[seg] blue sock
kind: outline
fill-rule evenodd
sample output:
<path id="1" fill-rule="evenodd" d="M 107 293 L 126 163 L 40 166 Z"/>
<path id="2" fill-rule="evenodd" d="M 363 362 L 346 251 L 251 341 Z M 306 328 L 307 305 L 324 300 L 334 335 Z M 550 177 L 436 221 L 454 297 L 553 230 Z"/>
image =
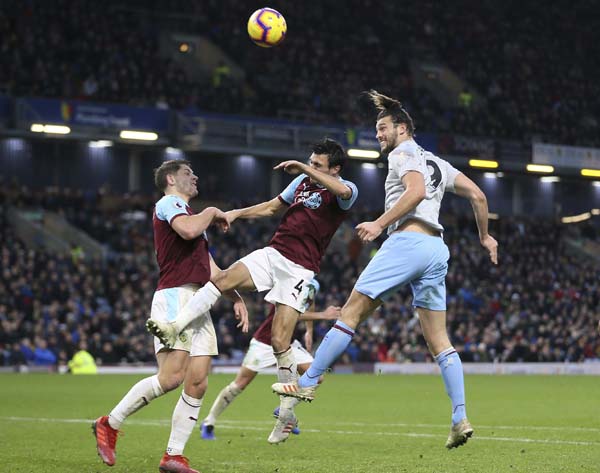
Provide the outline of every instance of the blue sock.
<path id="1" fill-rule="evenodd" d="M 452 404 L 452 423 L 455 424 L 466 417 L 464 383 L 462 364 L 459 355 L 452 346 L 438 354 L 435 358 L 440 367 L 442 376 L 444 381 L 447 393 L 451 400 Z"/>
<path id="2" fill-rule="evenodd" d="M 308 370 L 299 378 L 298 383 L 300 387 L 308 387 L 318 384 L 319 378 L 347 348 L 354 334 L 354 330 L 352 328 L 340 321 L 336 321 L 334 325 L 325 336 L 316 353 L 315 358 Z"/>

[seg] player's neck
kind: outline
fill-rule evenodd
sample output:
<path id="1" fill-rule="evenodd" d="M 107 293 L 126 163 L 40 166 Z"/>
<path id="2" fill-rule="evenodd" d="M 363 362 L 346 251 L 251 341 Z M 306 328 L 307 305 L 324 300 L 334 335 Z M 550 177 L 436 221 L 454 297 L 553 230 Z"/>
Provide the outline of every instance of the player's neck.
<path id="1" fill-rule="evenodd" d="M 174 189 L 172 190 L 167 190 L 165 191 L 165 195 L 173 195 L 178 197 L 182 199 L 187 204 L 189 204 L 190 197 L 177 191 Z"/>

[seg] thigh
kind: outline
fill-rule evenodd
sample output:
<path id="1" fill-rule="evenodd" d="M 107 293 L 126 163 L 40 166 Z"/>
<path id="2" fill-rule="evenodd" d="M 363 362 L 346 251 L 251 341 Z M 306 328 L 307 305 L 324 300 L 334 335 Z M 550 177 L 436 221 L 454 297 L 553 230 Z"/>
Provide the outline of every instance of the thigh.
<path id="1" fill-rule="evenodd" d="M 314 272 L 303 267 L 289 260 L 272 248 L 267 248 L 270 261 L 273 273 L 273 279 L 274 283 L 272 288 L 265 296 L 265 300 L 269 303 L 289 306 L 299 313 L 304 313 L 307 309 L 309 304 L 310 290 L 309 282 L 314 278 Z"/>
<path id="2" fill-rule="evenodd" d="M 448 266 L 449 252 L 442 239 L 432 237 L 428 237 L 432 239 L 429 244 L 430 261 L 422 275 L 410 282 L 413 294 L 413 306 L 419 307 L 433 311 L 446 311 L 446 290 L 445 279 L 447 274 Z"/>
<path id="3" fill-rule="evenodd" d="M 391 235 L 384 243 L 360 275 L 355 285 L 355 290 L 373 299 L 385 299 L 400 288 L 421 275 L 427 266 L 428 256 L 423 242 L 426 235 L 409 232 L 399 232 Z"/>
<path id="4" fill-rule="evenodd" d="M 228 269 L 224 270 L 213 275 L 211 275 L 211 281 L 222 292 L 234 289 L 238 289 L 244 291 L 252 291 L 256 290 L 258 286 L 254 283 L 253 278 L 248 266 L 241 260 L 231 265 Z"/>
<path id="5" fill-rule="evenodd" d="M 175 376 L 180 375 L 182 379 L 187 369 L 189 361 L 189 353 L 181 350 L 165 350 L 167 351 L 162 351 L 156 354 L 159 371 L 159 377 L 170 376 Z"/>
<path id="6" fill-rule="evenodd" d="M 259 292 L 270 290 L 274 284 L 272 267 L 267 252 L 267 248 L 263 248 L 254 251 L 240 259 L 240 260 L 232 265 L 231 270 L 235 266 L 240 266 L 245 269 L 248 276 L 253 287 Z M 242 272 L 242 269 L 240 268 L 235 270 Z M 249 283 L 247 279 L 245 283 Z"/>
<path id="7" fill-rule="evenodd" d="M 185 305 L 197 290 L 199 285 L 185 285 L 185 286 L 169 288 L 155 292 L 152 303 L 151 310 L 151 319 L 162 322 L 170 322 L 176 319 L 177 314 Z M 189 352 L 191 347 L 191 331 L 187 328 L 179 336 L 173 348 L 176 350 L 183 350 Z M 158 338 L 154 337 L 154 345 L 156 353 L 164 351 L 165 347 L 160 342 Z"/>
<path id="8" fill-rule="evenodd" d="M 241 389 L 243 389 L 251 383 L 256 376 L 257 372 L 246 367 L 242 366 L 239 371 L 235 379 L 236 385 Z"/>

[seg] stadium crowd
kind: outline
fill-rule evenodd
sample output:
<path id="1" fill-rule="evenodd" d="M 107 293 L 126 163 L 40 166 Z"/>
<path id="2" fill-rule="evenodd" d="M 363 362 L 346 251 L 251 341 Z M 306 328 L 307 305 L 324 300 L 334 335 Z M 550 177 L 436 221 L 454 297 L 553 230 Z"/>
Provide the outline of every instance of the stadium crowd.
<path id="1" fill-rule="evenodd" d="M 33 191 L 23 187 L 6 185 L 0 191 L 0 365 L 38 365 L 53 368 L 65 364 L 80 346 L 86 346 L 99 363 L 108 364 L 153 362 L 151 337 L 144 328 L 157 278 L 153 252 L 150 216 L 152 196 L 122 197 L 116 212 L 102 203 L 118 197 L 102 193 L 88 196 L 78 191 L 53 189 Z M 492 232 L 500 242 L 500 265 L 493 268 L 478 243 L 475 225 L 470 217 L 450 207 L 444 212 L 445 238 L 452 256 L 447 280 L 449 329 L 452 341 L 465 361 L 559 361 L 578 362 L 600 358 L 600 344 L 595 334 L 595 319 L 600 310 L 600 268 L 597 263 L 570 255 L 565 249 L 564 226 L 549 221 L 502 219 L 492 224 Z M 93 221 L 106 221 L 116 243 L 107 261 L 84 259 L 77 253 L 55 254 L 29 249 L 15 236 L 6 216 L 8 205 L 47 208 L 67 215 L 78 214 L 73 221 L 82 228 L 94 228 Z M 343 362 L 414 362 L 431 360 L 410 303 L 410 289 L 398 293 L 361 327 L 344 356 Z M 357 276 L 377 246 L 362 247 L 354 235 L 353 226 L 369 216 L 366 211 L 356 211 L 340 230 L 325 258 L 319 278 L 323 289 L 316 300 L 317 307 L 343 304 Z M 268 242 L 276 222 L 267 220 L 235 225 L 230 233 L 223 235 L 213 231 L 209 236 L 213 257 L 222 267 L 226 267 L 242 256 Z M 229 302 L 221 300 L 212 311 L 220 345 L 220 360 L 239 362 L 250 339 L 236 329 Z M 252 318 L 252 325 L 255 329 L 269 310 L 259 295 L 245 296 Z M 328 331 L 330 323 L 322 322 L 314 327 L 318 341 Z M 133 211 L 140 216 L 129 226 L 122 224 Z M 141 241 L 132 242 L 131 234 Z M 89 211 L 77 212 L 82 206 Z M 89 232 L 99 237 L 105 234 Z"/>
<path id="2" fill-rule="evenodd" d="M 348 0 L 341 9 L 334 0 L 313 1 L 309 9 L 301 2 L 272 2 L 287 17 L 289 33 L 284 46 L 268 50 L 252 46 L 245 33 L 245 20 L 260 3 L 229 0 L 186 2 L 181 0 L 79 1 L 5 0 L 0 6 L 0 36 L 6 39 L 0 48 L 0 90 L 13 96 L 60 97 L 215 112 L 290 117 L 316 122 L 370 124 L 372 116 L 365 117 L 356 94 L 370 87 L 402 97 L 421 131 L 443 131 L 528 141 L 533 138 L 568 144 L 598 145 L 598 102 L 590 99 L 599 95 L 598 64 L 588 58 L 598 56 L 597 28 L 577 19 L 594 13 L 595 1 L 580 1 L 576 10 L 537 0 L 528 3 L 483 1 L 476 4 L 432 1 L 377 3 L 371 0 Z M 159 35 L 168 30 L 209 37 L 245 70 L 245 79 L 235 81 L 227 68 L 197 78 L 169 56 L 160 52 Z M 410 65 L 422 60 L 446 63 L 467 85 L 452 104 L 443 106 L 426 89 L 413 82 Z"/>

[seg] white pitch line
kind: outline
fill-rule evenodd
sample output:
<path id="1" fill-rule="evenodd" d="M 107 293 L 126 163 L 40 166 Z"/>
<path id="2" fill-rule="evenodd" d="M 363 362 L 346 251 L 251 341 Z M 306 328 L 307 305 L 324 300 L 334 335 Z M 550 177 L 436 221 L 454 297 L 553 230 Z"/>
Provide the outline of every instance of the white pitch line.
<path id="1" fill-rule="evenodd" d="M 583 446 L 592 446 L 596 447 L 600 446 L 600 442 L 574 441 L 554 439 L 536 439 L 517 437 L 503 437 L 483 436 L 475 435 L 472 440 L 511 442 L 522 443 L 530 443 Z M 439 434 L 408 432 L 371 432 L 339 430 L 302 429 L 303 432 L 348 435 L 369 435 L 390 436 L 416 438 L 441 438 Z M 81 419 L 16 417 L 0 417 L 1 420 L 20 422 L 41 422 L 64 423 L 91 424 L 93 419 Z M 265 429 L 261 427 L 245 426 L 239 426 L 243 422 L 229 421 L 219 423 L 219 428 L 233 430 L 237 430 L 241 429 L 255 431 L 264 431 Z M 163 427 L 171 425 L 169 420 L 139 420 L 131 419 L 126 422 L 131 425 L 152 426 L 159 426 Z M 233 425 L 221 425 L 227 423 Z"/>

